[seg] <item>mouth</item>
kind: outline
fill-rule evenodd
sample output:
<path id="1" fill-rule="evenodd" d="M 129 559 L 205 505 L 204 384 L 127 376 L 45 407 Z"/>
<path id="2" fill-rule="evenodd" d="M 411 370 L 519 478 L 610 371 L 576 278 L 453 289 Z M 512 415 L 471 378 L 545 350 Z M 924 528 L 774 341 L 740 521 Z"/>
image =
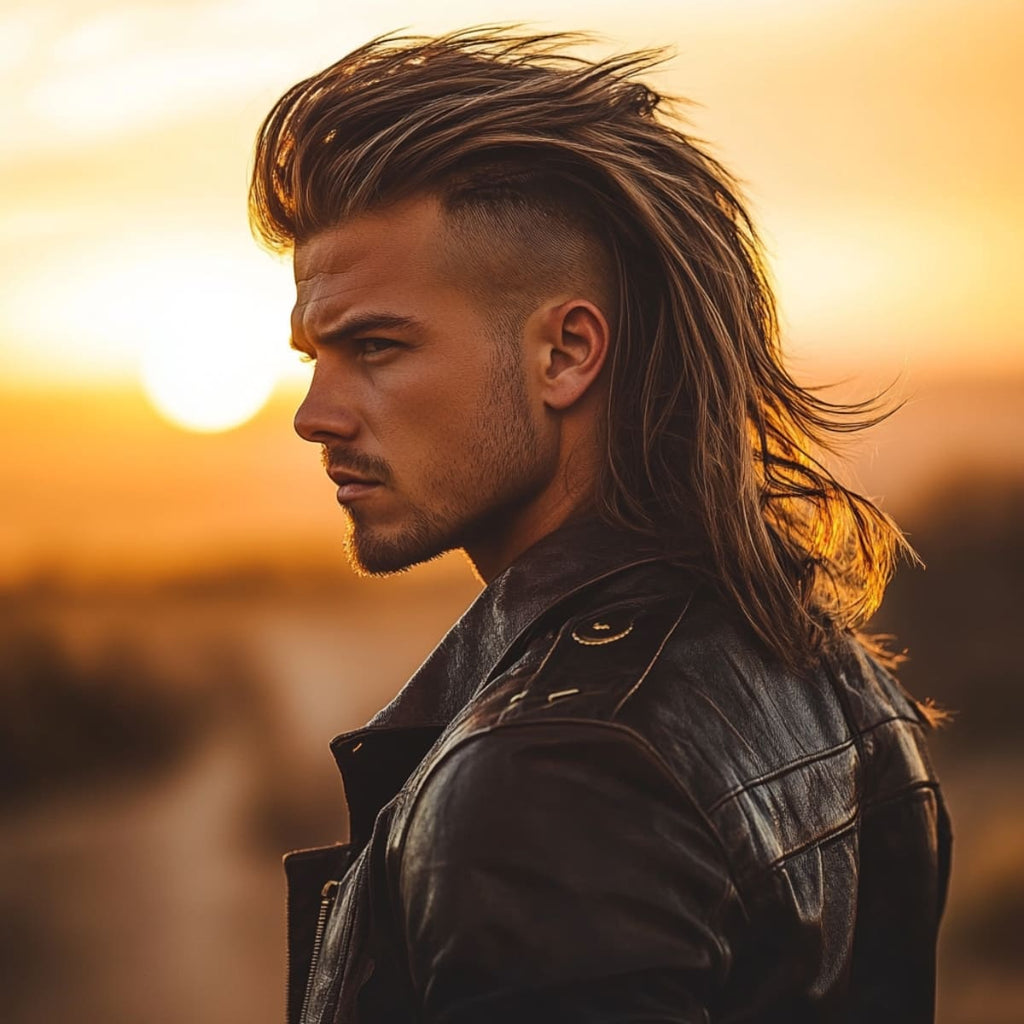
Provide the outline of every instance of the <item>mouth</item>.
<path id="1" fill-rule="evenodd" d="M 328 473 L 329 478 L 337 485 L 337 500 L 341 503 L 345 503 L 363 496 L 383 485 L 380 481 L 365 477 L 340 468 L 329 468 Z"/>

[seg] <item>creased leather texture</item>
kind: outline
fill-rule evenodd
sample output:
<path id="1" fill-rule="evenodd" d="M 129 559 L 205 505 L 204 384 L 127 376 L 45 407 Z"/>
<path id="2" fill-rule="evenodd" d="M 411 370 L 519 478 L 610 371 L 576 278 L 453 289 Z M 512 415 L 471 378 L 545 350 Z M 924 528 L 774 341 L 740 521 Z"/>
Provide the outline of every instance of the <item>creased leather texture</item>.
<path id="1" fill-rule="evenodd" d="M 288 857 L 290 954 L 289 1021 L 297 1024 L 306 992 L 320 886 L 341 877 L 310 983 L 304 1022 L 688 1022 L 932 1022 L 935 944 L 948 880 L 951 835 L 937 781 L 928 760 L 920 714 L 889 674 L 851 639 L 811 673 L 785 670 L 685 566 L 595 522 L 585 520 L 551 534 L 487 588 L 397 697 L 366 727 L 331 743 L 349 795 L 352 843 Z"/>

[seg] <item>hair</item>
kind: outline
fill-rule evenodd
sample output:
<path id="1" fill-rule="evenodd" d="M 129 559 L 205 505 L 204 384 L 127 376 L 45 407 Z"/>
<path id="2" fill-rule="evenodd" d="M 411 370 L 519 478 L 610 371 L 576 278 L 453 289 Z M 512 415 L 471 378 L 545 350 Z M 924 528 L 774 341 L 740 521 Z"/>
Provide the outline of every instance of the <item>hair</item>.
<path id="1" fill-rule="evenodd" d="M 536 255 L 506 260 L 510 267 L 535 266 L 546 280 L 561 280 L 580 268 L 608 284 L 614 335 L 609 357 L 603 465 L 594 496 L 594 508 L 607 522 L 653 537 L 670 550 L 699 552 L 704 572 L 783 662 L 806 666 L 839 635 L 858 630 L 879 604 L 898 554 L 910 551 L 895 523 L 869 500 L 844 486 L 820 460 L 846 436 L 885 418 L 880 399 L 844 405 L 798 385 L 783 366 L 775 304 L 758 237 L 732 175 L 683 129 L 676 106 L 637 78 L 665 59 L 658 49 L 587 61 L 565 51 L 590 39 L 578 34 L 527 35 L 511 29 L 481 28 L 435 37 L 383 36 L 291 88 L 270 111 L 258 135 L 250 195 L 250 223 L 263 244 L 280 252 L 347 218 L 410 195 L 435 194 L 469 239 L 482 224 L 494 250 Z M 530 274 L 502 275 L 502 288 L 529 290 Z"/>

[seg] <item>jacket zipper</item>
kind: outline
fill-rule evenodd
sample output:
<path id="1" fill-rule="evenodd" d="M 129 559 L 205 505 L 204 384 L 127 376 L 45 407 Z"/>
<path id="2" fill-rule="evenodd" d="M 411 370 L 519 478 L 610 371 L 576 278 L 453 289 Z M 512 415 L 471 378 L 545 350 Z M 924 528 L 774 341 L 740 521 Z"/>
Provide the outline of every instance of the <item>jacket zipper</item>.
<path id="1" fill-rule="evenodd" d="M 321 951 L 324 933 L 329 911 L 337 893 L 340 883 L 336 880 L 332 880 L 325 883 L 321 891 L 321 898 L 304 997 L 299 1018 L 300 1024 L 307 1024 L 307 1015 L 312 992 L 313 982 Z"/>

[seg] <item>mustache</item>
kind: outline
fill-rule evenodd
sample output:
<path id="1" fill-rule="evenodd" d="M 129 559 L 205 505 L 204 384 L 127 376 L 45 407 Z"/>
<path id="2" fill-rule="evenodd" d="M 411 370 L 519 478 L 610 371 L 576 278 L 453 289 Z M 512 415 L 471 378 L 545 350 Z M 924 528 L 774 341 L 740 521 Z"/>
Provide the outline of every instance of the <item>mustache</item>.
<path id="1" fill-rule="evenodd" d="M 347 470 L 355 474 L 388 483 L 391 477 L 390 467 L 384 459 L 364 454 L 339 445 L 321 444 L 321 460 L 325 470 L 338 469 Z"/>

